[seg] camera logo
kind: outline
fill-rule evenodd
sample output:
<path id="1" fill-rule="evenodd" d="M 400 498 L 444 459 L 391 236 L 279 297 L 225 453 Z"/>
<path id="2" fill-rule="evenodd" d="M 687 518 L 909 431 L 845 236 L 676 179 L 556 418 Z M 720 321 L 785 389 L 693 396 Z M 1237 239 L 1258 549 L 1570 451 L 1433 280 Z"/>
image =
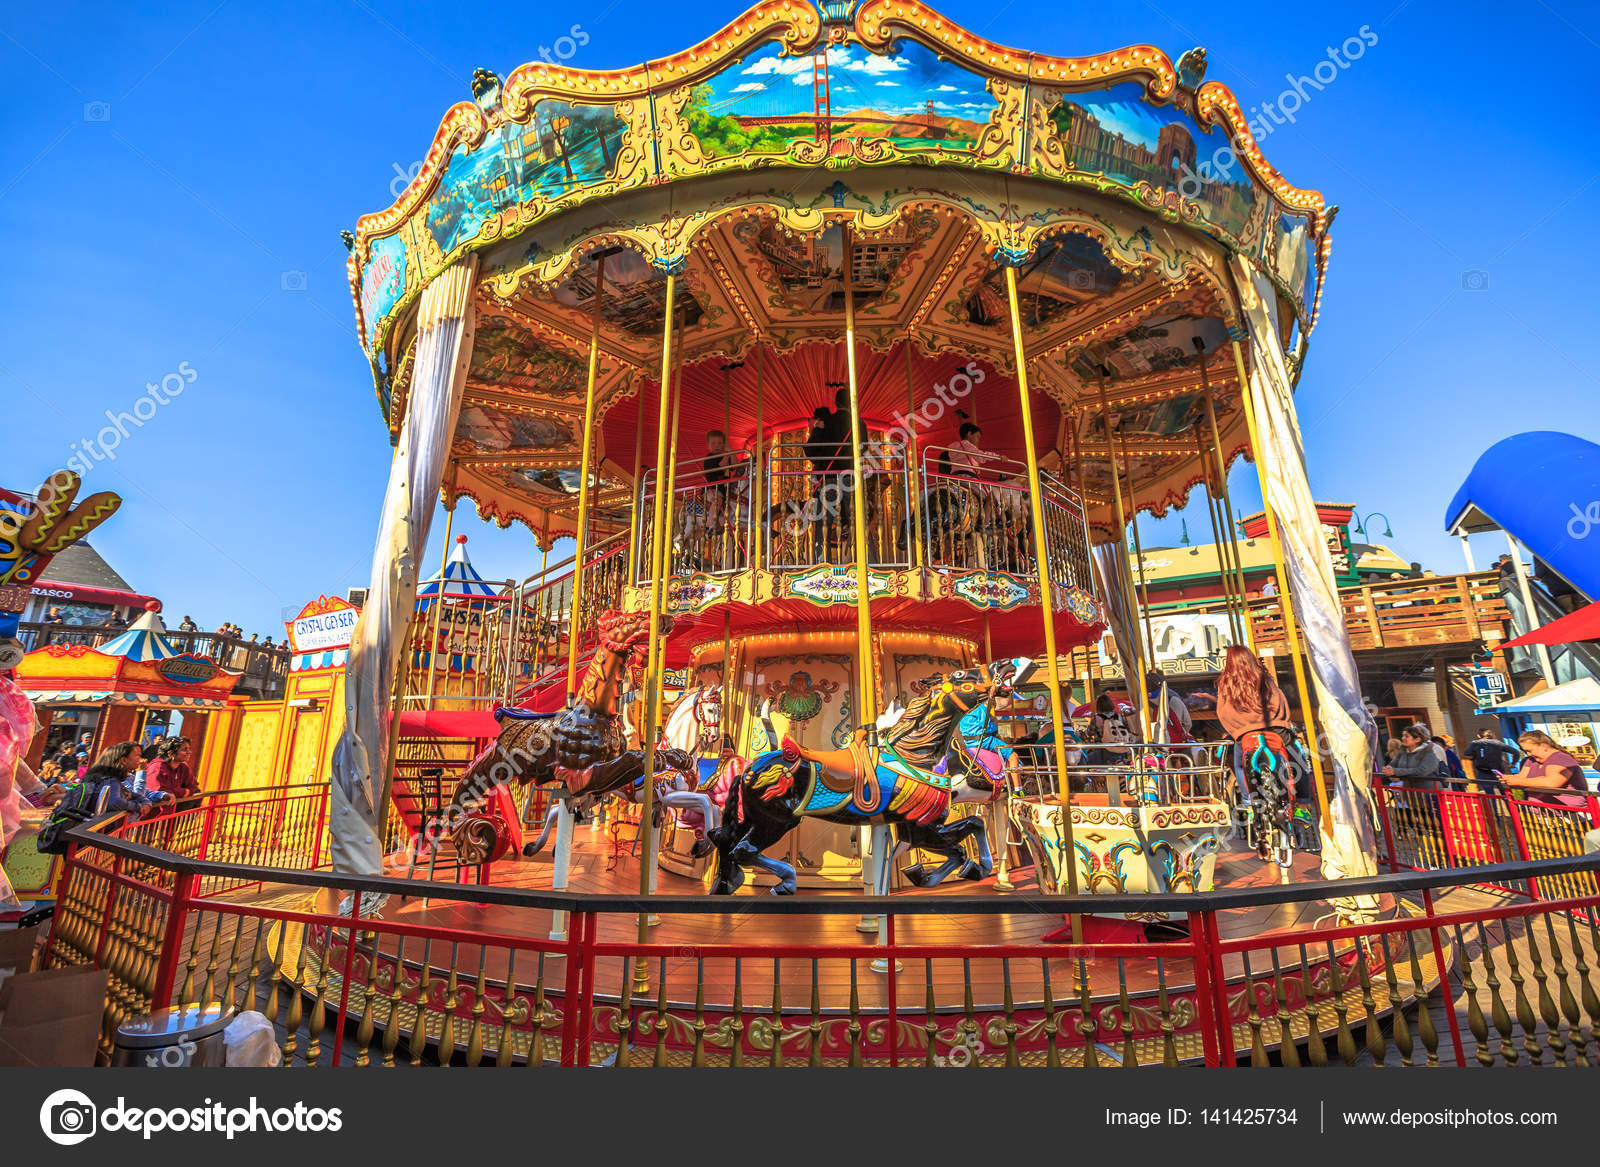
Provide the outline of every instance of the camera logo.
<path id="1" fill-rule="evenodd" d="M 78 1145 L 93 1136 L 97 1129 L 97 1111 L 93 1102 L 79 1090 L 63 1089 L 54 1092 L 45 1099 L 40 1109 L 40 1123 L 44 1134 L 54 1143 L 65 1146 Z"/>

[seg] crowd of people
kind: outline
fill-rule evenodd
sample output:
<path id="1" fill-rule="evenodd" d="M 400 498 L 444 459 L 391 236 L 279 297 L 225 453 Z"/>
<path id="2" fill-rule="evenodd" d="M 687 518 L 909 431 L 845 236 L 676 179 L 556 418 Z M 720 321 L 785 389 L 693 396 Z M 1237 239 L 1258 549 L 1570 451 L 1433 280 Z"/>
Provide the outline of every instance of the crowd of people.
<path id="1" fill-rule="evenodd" d="M 90 762 L 88 754 L 93 735 L 85 732 L 78 739 L 66 741 L 47 756 L 36 773 L 23 762 L 18 766 L 18 787 L 23 796 L 39 806 L 56 805 L 73 786 L 86 785 L 92 794 L 92 804 L 104 811 L 121 811 L 145 817 L 199 796 L 199 782 L 193 771 L 193 745 L 188 737 L 157 734 L 147 742 L 125 741 L 104 748 Z"/>

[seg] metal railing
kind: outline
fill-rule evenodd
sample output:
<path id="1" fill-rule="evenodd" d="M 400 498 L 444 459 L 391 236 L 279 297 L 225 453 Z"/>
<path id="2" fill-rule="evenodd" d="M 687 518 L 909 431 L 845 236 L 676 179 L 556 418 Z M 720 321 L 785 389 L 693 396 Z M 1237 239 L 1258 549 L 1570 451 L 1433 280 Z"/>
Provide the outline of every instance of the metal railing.
<path id="1" fill-rule="evenodd" d="M 1233 742 L 1211 743 L 1194 742 L 1178 744 L 1132 742 L 1113 745 L 1071 742 L 1067 746 L 1067 780 L 1072 794 L 1095 794 L 1119 801 L 1171 804 L 1229 801 L 1237 784 L 1232 763 Z M 1009 771 L 1015 794 L 1059 799 L 1060 785 L 1052 744 L 1016 745 L 1017 763 Z"/>
<path id="2" fill-rule="evenodd" d="M 166 637 L 178 651 L 205 657 L 220 666 L 243 674 L 237 687 L 255 689 L 263 696 L 274 696 L 285 687 L 291 653 L 285 645 L 268 645 L 213 633 L 167 631 Z M 19 625 L 19 638 L 28 652 L 51 645 L 82 645 L 96 649 L 125 633 L 128 629 L 27 622 Z"/>
<path id="3" fill-rule="evenodd" d="M 1037 895 L 744 898 L 599 896 L 432 882 L 426 894 L 452 918 L 471 911 L 470 929 L 406 913 L 370 914 L 387 897 L 415 896 L 417 883 L 190 858 L 106 828 L 77 828 L 47 953 L 49 966 L 95 965 L 110 972 L 103 1050 L 123 1020 L 157 1006 L 217 1003 L 262 1011 L 274 1024 L 288 1065 L 492 1064 L 770 1066 L 876 1065 L 1111 1066 L 1158 1065 L 1593 1065 L 1600 1012 L 1600 895 L 1445 904 L 1469 882 L 1502 885 L 1593 877 L 1600 855 L 1474 869 L 1170 895 L 1045 896 Z M 1154 910 L 1188 926 L 1147 943 L 1050 944 L 1018 938 L 1015 923 L 1065 913 L 1140 913 Z M 1359 897 L 1422 902 L 1354 925 L 1264 931 L 1241 923 L 1304 915 L 1284 908 Z M 880 916 L 879 942 L 860 941 L 843 923 Z M 571 913 L 564 939 L 546 940 L 553 912 Z M 648 939 L 637 938 L 640 912 L 660 917 Z M 792 925 L 807 918 L 816 924 L 799 940 Z"/>
<path id="4" fill-rule="evenodd" d="M 970 455 L 943 446 L 924 449 L 920 480 L 908 463 L 903 445 L 871 439 L 862 445 L 863 482 L 859 490 L 853 486 L 851 446 L 780 439 L 765 460 L 759 498 L 751 498 L 749 464 L 740 457 L 728 472 L 713 462 L 709 481 L 706 458 L 680 463 L 676 476 L 669 575 L 678 578 L 736 572 L 753 565 L 776 569 L 802 569 L 855 561 L 854 510 L 858 497 L 864 504 L 868 565 L 875 568 L 904 569 L 920 564 L 935 570 L 1005 573 L 1025 581 L 1038 579 L 1038 556 L 1025 466 L 1013 459 L 986 455 L 977 469 L 959 460 Z M 1047 472 L 1040 475 L 1040 489 L 1052 581 L 1059 589 L 1076 588 L 1094 595 L 1087 526 L 1081 500 Z M 649 548 L 654 520 L 656 469 L 643 473 L 636 503 L 635 547 Z M 641 555 L 632 575 L 636 583 L 648 583 L 652 571 Z"/>
<path id="5" fill-rule="evenodd" d="M 730 573 L 748 568 L 753 534 L 750 490 L 751 470 L 748 458 L 741 452 L 678 461 L 673 482 L 668 577 Z M 636 582 L 647 583 L 652 577 L 651 565 L 644 561 L 653 543 L 655 500 L 659 470 L 651 466 L 642 473 L 636 507 Z"/>

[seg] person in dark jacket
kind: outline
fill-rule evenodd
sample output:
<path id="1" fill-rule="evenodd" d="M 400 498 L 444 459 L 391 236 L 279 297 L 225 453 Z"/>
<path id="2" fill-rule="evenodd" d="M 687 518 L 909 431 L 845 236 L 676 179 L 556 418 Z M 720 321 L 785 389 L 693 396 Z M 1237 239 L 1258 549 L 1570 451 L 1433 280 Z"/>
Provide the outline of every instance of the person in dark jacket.
<path id="1" fill-rule="evenodd" d="M 109 747 L 101 752 L 82 780 L 99 788 L 103 797 L 101 809 L 107 812 L 121 812 L 136 818 L 149 817 L 160 806 L 172 799 L 168 794 L 145 794 L 134 789 L 131 778 L 144 762 L 138 742 L 126 741 Z"/>
<path id="2" fill-rule="evenodd" d="M 1438 790 L 1441 779 L 1449 779 L 1448 765 L 1441 758 L 1425 728 L 1415 725 L 1402 730 L 1400 737 L 1401 748 L 1392 765 L 1383 767 L 1383 775 L 1402 780 L 1393 784 L 1415 789 Z"/>

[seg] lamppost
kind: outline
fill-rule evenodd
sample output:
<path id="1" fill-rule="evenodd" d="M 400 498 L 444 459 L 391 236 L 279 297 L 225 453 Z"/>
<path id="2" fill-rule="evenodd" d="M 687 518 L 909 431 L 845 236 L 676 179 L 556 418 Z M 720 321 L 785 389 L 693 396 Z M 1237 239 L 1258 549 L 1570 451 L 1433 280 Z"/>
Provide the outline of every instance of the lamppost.
<path id="1" fill-rule="evenodd" d="M 1366 525 L 1374 518 L 1380 517 L 1385 519 L 1385 528 L 1383 532 L 1383 538 L 1394 538 L 1393 533 L 1390 527 L 1390 521 L 1387 515 L 1380 512 L 1369 512 L 1364 518 L 1352 510 L 1352 514 L 1356 521 L 1356 525 L 1352 528 L 1355 533 L 1365 535 L 1367 534 Z"/>

